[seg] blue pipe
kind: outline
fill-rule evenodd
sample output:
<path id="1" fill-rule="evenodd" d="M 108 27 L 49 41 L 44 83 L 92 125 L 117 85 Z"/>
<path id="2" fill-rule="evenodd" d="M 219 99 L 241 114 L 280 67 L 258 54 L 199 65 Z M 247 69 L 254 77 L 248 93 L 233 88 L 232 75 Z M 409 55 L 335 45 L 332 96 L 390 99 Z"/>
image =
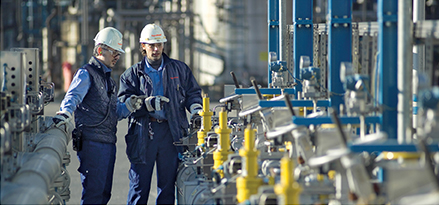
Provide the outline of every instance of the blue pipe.
<path id="1" fill-rule="evenodd" d="M 383 106 L 382 121 L 381 131 L 383 131 L 387 133 L 389 139 L 397 139 L 397 105 L 398 101 L 397 74 L 397 24 L 398 0 L 378 0 L 378 11 L 379 35 L 378 39 L 379 59 L 379 72 L 380 78 L 378 99 L 381 106 Z"/>
<path id="2" fill-rule="evenodd" d="M 274 52 L 279 56 L 280 41 L 279 36 L 279 0 L 268 0 L 268 54 L 270 54 L 270 52 Z M 271 73 L 271 69 L 269 65 L 269 63 L 267 63 L 268 67 L 268 84 L 269 86 L 272 82 Z"/>
<path id="3" fill-rule="evenodd" d="M 352 0 L 328 0 L 328 26 L 329 30 L 328 39 L 328 87 L 330 94 L 331 107 L 339 113 L 339 108 L 341 104 L 344 104 L 343 96 L 344 92 L 343 85 L 340 79 L 340 68 L 341 62 L 352 62 Z"/>
<path id="4" fill-rule="evenodd" d="M 295 87 L 297 91 L 302 91 L 302 86 L 301 82 L 297 80 L 300 76 L 300 64 L 299 64 L 301 56 L 310 56 L 310 62 L 313 62 L 313 21 L 312 23 L 313 15 L 313 0 L 293 0 L 293 14 L 294 36 L 294 77 L 297 84 Z"/>

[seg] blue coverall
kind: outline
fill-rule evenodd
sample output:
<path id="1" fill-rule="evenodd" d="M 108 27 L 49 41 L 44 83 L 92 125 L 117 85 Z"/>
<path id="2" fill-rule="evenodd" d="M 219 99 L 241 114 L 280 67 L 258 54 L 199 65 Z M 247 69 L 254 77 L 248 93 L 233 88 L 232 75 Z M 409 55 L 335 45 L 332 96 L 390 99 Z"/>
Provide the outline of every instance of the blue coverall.
<path id="1" fill-rule="evenodd" d="M 144 95 L 151 96 L 159 94 L 169 98 L 170 102 L 163 105 L 164 115 L 153 112 L 148 112 L 145 105 L 139 110 L 132 113 L 129 118 L 129 129 L 125 139 L 127 144 L 127 148 L 126 152 L 131 163 L 131 167 L 129 172 L 130 188 L 128 195 L 127 204 L 146 204 L 148 199 L 154 162 L 157 166 L 158 188 L 157 204 L 173 204 L 175 200 L 175 183 L 178 165 L 178 152 L 182 152 L 184 148 L 173 145 L 174 142 L 179 142 L 181 138 L 187 134 L 189 124 L 186 115 L 186 110 L 189 110 L 191 105 L 195 103 L 202 104 L 201 89 L 195 79 L 189 67 L 184 63 L 175 59 L 171 59 L 164 53 L 161 67 L 154 73 L 149 66 L 145 58 L 125 71 L 120 77 L 119 101 L 125 101 L 126 98 L 132 95 Z M 161 80 L 162 89 L 156 86 L 157 80 Z M 162 79 L 157 79 L 157 74 Z"/>

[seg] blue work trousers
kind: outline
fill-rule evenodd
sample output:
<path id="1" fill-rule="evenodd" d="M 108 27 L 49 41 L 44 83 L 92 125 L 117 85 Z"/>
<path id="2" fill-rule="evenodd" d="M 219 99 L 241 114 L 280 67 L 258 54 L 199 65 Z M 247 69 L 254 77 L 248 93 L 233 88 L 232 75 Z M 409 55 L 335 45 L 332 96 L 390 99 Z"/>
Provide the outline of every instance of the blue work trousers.
<path id="1" fill-rule="evenodd" d="M 116 145 L 111 143 L 106 143 L 84 140 L 82 146 L 82 150 L 77 153 L 80 164 L 78 170 L 80 174 L 83 188 L 81 200 L 81 204 L 107 204 L 110 199 L 111 195 L 112 184 L 115 160 L 116 156 Z"/>
<path id="2" fill-rule="evenodd" d="M 157 170 L 157 195 L 156 204 L 174 204 L 175 198 L 175 183 L 178 165 L 178 151 L 173 143 L 173 139 L 167 121 L 161 123 L 157 122 L 151 122 L 152 131 L 154 132 L 152 141 L 151 139 L 147 148 L 146 164 L 131 164 L 131 167 L 129 171 L 130 187 L 128 195 L 127 204 L 147 204 L 149 195 L 154 165 L 156 162 Z"/>

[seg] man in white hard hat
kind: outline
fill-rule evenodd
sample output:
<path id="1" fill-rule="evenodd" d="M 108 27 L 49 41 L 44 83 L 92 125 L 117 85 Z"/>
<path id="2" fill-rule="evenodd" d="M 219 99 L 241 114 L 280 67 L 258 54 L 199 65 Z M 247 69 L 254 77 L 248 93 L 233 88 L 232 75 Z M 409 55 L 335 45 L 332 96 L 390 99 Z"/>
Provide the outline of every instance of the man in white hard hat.
<path id="1" fill-rule="evenodd" d="M 72 113 L 75 113 L 75 120 L 76 128 L 73 132 L 73 145 L 81 165 L 78 169 L 81 175 L 83 189 L 82 193 L 81 204 L 105 204 L 109 201 L 111 194 L 116 148 L 116 129 L 117 121 L 123 119 L 136 110 L 140 108 L 143 103 L 143 98 L 135 96 L 130 96 L 124 103 L 117 100 L 116 91 L 116 83 L 111 77 L 111 70 L 115 65 L 124 51 L 122 49 L 122 34 L 116 29 L 111 27 L 107 27 L 98 32 L 94 39 L 95 45 L 93 52 L 93 56 L 90 58 L 89 63 L 78 69 L 66 94 L 60 106 L 60 110 L 53 119 L 55 126 L 59 127 L 64 124 L 72 126 Z"/>
<path id="2" fill-rule="evenodd" d="M 183 152 L 182 146 L 175 146 L 173 142 L 179 142 L 181 138 L 187 134 L 189 125 L 186 115 L 186 110 L 190 111 L 192 116 L 196 116 L 202 107 L 201 89 L 195 79 L 189 67 L 183 62 L 170 58 L 163 52 L 164 44 L 167 40 L 163 30 L 155 24 L 148 24 L 143 29 L 140 36 L 141 51 L 144 57 L 142 60 L 125 71 L 120 77 L 119 99 L 123 101 L 132 95 L 146 95 L 144 106 L 129 117 L 129 130 L 125 137 L 127 145 L 127 154 L 131 164 L 129 173 L 130 187 L 128 195 L 127 204 L 146 204 L 148 199 L 154 162 L 157 166 L 157 188 L 158 192 L 156 202 L 158 204 L 174 204 L 175 196 L 175 183 L 178 165 L 178 152 Z"/>

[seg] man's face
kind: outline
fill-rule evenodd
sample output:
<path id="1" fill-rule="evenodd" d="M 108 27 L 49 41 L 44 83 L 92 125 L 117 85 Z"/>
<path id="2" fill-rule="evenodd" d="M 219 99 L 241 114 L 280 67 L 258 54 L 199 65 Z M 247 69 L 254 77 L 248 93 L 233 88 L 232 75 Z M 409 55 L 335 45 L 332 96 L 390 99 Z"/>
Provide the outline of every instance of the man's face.
<path id="1" fill-rule="evenodd" d="M 156 43 L 154 44 L 141 44 L 143 49 L 146 51 L 147 57 L 148 59 L 153 60 L 153 61 L 158 60 L 161 58 L 163 51 L 164 48 L 163 43 Z"/>
<path id="2" fill-rule="evenodd" d="M 120 52 L 108 47 L 109 48 L 105 48 L 101 47 L 100 50 L 100 54 L 97 58 L 101 60 L 101 62 L 107 66 L 109 68 L 113 68 L 117 62 L 120 58 L 121 54 Z"/>

